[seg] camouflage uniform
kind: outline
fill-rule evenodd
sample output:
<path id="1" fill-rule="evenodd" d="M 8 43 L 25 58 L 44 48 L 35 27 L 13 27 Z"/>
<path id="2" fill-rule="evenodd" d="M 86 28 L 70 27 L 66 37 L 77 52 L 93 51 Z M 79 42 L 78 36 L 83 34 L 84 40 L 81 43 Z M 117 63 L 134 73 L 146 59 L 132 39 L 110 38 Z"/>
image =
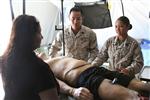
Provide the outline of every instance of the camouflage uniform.
<path id="1" fill-rule="evenodd" d="M 81 59 L 89 62 L 90 63 L 94 60 L 98 52 L 97 44 L 97 40 L 96 35 L 91 29 L 87 27 L 82 25 L 81 29 L 80 30 L 76 35 L 72 32 L 71 27 L 72 26 L 70 26 L 64 30 L 65 49 L 65 56 L 72 57 L 77 59 Z M 62 48 L 63 38 L 62 32 L 58 33 L 56 38 L 53 42 L 49 53 L 50 57 L 55 57 Z"/>
<path id="2" fill-rule="evenodd" d="M 126 40 L 120 44 L 119 43 L 118 39 L 116 37 L 112 37 L 107 40 L 104 45 L 101 49 L 99 55 L 98 53 L 98 57 L 94 60 L 92 64 L 98 66 L 102 65 L 105 61 L 108 61 L 109 62 L 109 66 L 108 69 L 112 70 L 116 70 L 118 68 L 127 68 L 129 70 L 129 74 L 131 75 L 135 75 L 135 74 L 139 73 L 143 66 L 143 57 L 140 46 L 136 40 L 129 36 L 128 36 Z"/>

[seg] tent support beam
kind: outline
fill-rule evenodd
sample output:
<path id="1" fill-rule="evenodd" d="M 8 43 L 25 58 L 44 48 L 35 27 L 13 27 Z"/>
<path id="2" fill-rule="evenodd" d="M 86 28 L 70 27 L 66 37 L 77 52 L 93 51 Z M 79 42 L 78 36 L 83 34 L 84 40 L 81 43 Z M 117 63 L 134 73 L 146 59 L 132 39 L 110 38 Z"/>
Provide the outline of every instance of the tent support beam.
<path id="1" fill-rule="evenodd" d="M 63 48 L 63 56 L 65 56 L 65 46 L 64 33 L 64 15 L 63 4 L 63 0 L 61 0 L 61 9 L 62 13 L 61 17 L 62 23 L 62 28 L 57 28 L 57 26 L 55 26 L 55 30 L 62 30 L 63 38 L 63 44 L 62 42 Z"/>

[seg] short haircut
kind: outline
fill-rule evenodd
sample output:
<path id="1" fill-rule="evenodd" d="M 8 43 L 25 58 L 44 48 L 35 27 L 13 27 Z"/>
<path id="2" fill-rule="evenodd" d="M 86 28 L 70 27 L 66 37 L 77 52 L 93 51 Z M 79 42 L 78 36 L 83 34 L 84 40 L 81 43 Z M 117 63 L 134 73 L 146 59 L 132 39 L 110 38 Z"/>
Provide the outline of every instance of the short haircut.
<path id="1" fill-rule="evenodd" d="M 78 6 L 73 6 L 75 7 L 71 8 L 69 13 L 70 15 L 72 11 L 80 12 L 83 17 L 83 12 L 81 8 Z"/>

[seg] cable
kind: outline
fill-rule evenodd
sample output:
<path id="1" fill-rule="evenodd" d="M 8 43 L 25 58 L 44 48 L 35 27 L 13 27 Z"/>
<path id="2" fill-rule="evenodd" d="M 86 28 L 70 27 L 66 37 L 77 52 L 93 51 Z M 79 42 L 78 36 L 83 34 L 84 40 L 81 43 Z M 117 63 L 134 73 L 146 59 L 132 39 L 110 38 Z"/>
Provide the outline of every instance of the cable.
<path id="1" fill-rule="evenodd" d="M 123 16 L 125 15 L 124 12 L 124 8 L 123 1 L 121 0 L 121 3 Z"/>
<path id="2" fill-rule="evenodd" d="M 26 7 L 25 2 L 25 0 L 23 0 L 23 14 L 25 14 Z"/>
<path id="3" fill-rule="evenodd" d="M 12 3 L 12 0 L 10 0 L 10 8 L 11 12 L 12 20 L 14 19 L 14 15 Z"/>

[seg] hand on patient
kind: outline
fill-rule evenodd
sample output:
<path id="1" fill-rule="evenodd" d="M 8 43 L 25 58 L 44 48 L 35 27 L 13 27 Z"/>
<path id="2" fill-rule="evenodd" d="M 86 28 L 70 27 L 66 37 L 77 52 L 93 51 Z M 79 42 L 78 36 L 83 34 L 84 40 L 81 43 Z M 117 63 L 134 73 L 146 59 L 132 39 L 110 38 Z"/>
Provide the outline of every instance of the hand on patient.
<path id="1" fill-rule="evenodd" d="M 79 88 L 74 88 L 72 92 L 72 95 L 78 100 L 93 100 L 93 94 L 91 94 L 89 90 L 87 88 L 81 87 Z"/>
<path id="2" fill-rule="evenodd" d="M 124 68 L 117 68 L 117 71 L 121 72 L 119 73 L 124 73 L 125 75 L 129 75 L 129 73 L 128 69 Z"/>
<path id="3" fill-rule="evenodd" d="M 120 71 L 120 72 L 126 74 L 124 75 L 129 75 L 129 73 L 128 69 L 125 68 Z"/>
<path id="4" fill-rule="evenodd" d="M 43 52 L 40 53 L 36 52 L 36 55 L 40 58 L 44 60 L 48 59 L 47 58 L 45 53 Z"/>

